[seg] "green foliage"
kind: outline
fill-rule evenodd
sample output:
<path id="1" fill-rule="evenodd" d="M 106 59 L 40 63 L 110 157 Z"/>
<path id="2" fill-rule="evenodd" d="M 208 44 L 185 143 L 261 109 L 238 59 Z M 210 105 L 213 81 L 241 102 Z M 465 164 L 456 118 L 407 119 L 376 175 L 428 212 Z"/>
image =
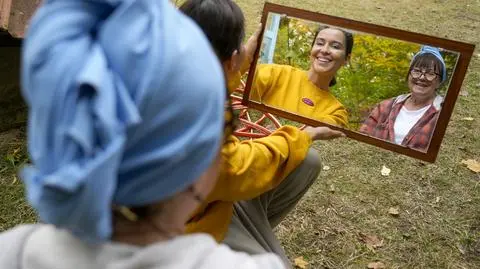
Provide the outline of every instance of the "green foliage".
<path id="1" fill-rule="evenodd" d="M 291 19 L 287 17 L 282 17 L 277 38 L 273 62 L 277 64 L 285 64 L 297 67 L 307 71 L 310 65 L 309 54 L 310 56 L 311 43 L 314 37 L 315 31 L 318 25 L 308 22 L 296 19 Z"/>

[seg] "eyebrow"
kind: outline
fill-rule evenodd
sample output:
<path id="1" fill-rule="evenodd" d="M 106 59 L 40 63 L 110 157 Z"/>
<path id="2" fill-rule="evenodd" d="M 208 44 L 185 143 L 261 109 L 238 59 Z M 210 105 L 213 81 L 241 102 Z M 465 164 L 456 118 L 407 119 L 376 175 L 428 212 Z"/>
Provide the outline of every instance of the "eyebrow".
<path id="1" fill-rule="evenodd" d="M 344 44 L 342 42 L 334 40 L 335 41 L 331 41 L 331 43 L 341 45 L 343 48 Z M 325 39 L 320 37 L 317 37 L 315 41 L 316 42 L 321 41 L 325 41 Z"/>
<path id="2" fill-rule="evenodd" d="M 435 68 L 431 69 L 433 68 L 426 68 L 416 67 L 411 68 L 414 70 L 418 70 L 427 72 L 431 72 L 436 73 L 436 72 Z"/>

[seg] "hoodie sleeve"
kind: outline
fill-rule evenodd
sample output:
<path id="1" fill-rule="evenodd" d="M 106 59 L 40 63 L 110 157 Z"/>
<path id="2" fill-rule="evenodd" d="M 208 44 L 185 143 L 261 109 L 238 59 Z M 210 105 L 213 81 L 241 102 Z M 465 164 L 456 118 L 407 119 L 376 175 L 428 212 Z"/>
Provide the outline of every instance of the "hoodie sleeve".
<path id="1" fill-rule="evenodd" d="M 208 201 L 235 201 L 252 199 L 274 188 L 304 160 L 312 142 L 311 138 L 307 133 L 292 126 L 284 126 L 267 137 L 251 140 L 240 141 L 237 137 L 231 136 L 222 150 L 222 155 L 224 159 L 224 164 L 218 181 L 214 189 L 210 195 Z"/>

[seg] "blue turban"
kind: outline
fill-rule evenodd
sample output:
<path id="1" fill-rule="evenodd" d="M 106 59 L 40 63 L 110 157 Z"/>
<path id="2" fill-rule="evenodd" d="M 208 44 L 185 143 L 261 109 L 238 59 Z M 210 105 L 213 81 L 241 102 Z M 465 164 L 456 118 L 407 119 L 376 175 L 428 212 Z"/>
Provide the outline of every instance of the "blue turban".
<path id="1" fill-rule="evenodd" d="M 225 83 L 221 67 L 206 38 L 196 25 L 165 0 L 49 0 L 38 10 L 31 23 L 24 43 L 22 61 L 22 93 L 29 107 L 28 146 L 32 164 L 21 171 L 21 177 L 25 182 L 28 200 L 37 211 L 42 221 L 67 229 L 86 241 L 94 243 L 108 241 L 112 234 L 111 205 L 136 206 L 147 205 L 170 197 L 193 183 L 212 163 L 220 148 L 224 123 Z"/>
<path id="2" fill-rule="evenodd" d="M 438 48 L 425 45 L 424 45 L 419 52 L 417 52 L 412 59 L 412 64 L 416 57 L 426 54 L 431 54 L 437 58 L 440 62 L 442 67 L 441 82 L 443 82 L 447 79 L 446 66 L 446 65 L 442 56 Z"/>

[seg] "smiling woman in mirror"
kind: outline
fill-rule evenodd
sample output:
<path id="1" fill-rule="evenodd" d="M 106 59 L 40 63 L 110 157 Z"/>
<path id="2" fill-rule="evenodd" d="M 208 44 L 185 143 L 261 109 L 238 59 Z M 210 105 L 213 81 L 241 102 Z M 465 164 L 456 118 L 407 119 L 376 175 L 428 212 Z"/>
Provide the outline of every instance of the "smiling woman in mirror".
<path id="1" fill-rule="evenodd" d="M 438 49 L 430 46 L 423 46 L 421 50 L 413 57 L 407 76 L 407 82 L 410 93 L 383 101 L 374 108 L 361 127 L 360 132 L 405 146 L 423 151 L 427 150 L 435 127 L 444 98 L 439 95 L 437 91 L 443 82 L 447 79 L 445 62 Z"/>
<path id="2" fill-rule="evenodd" d="M 335 76 L 338 70 L 348 62 L 353 46 L 353 37 L 351 33 L 337 28 L 332 28 L 323 26 L 317 30 L 312 43 L 310 54 L 310 67 L 308 71 L 302 70 L 288 65 L 268 64 L 261 64 L 257 67 L 250 97 L 253 100 L 294 113 L 330 124 L 344 127 L 348 124 L 347 109 L 329 92 L 329 87 L 336 84 Z"/>

